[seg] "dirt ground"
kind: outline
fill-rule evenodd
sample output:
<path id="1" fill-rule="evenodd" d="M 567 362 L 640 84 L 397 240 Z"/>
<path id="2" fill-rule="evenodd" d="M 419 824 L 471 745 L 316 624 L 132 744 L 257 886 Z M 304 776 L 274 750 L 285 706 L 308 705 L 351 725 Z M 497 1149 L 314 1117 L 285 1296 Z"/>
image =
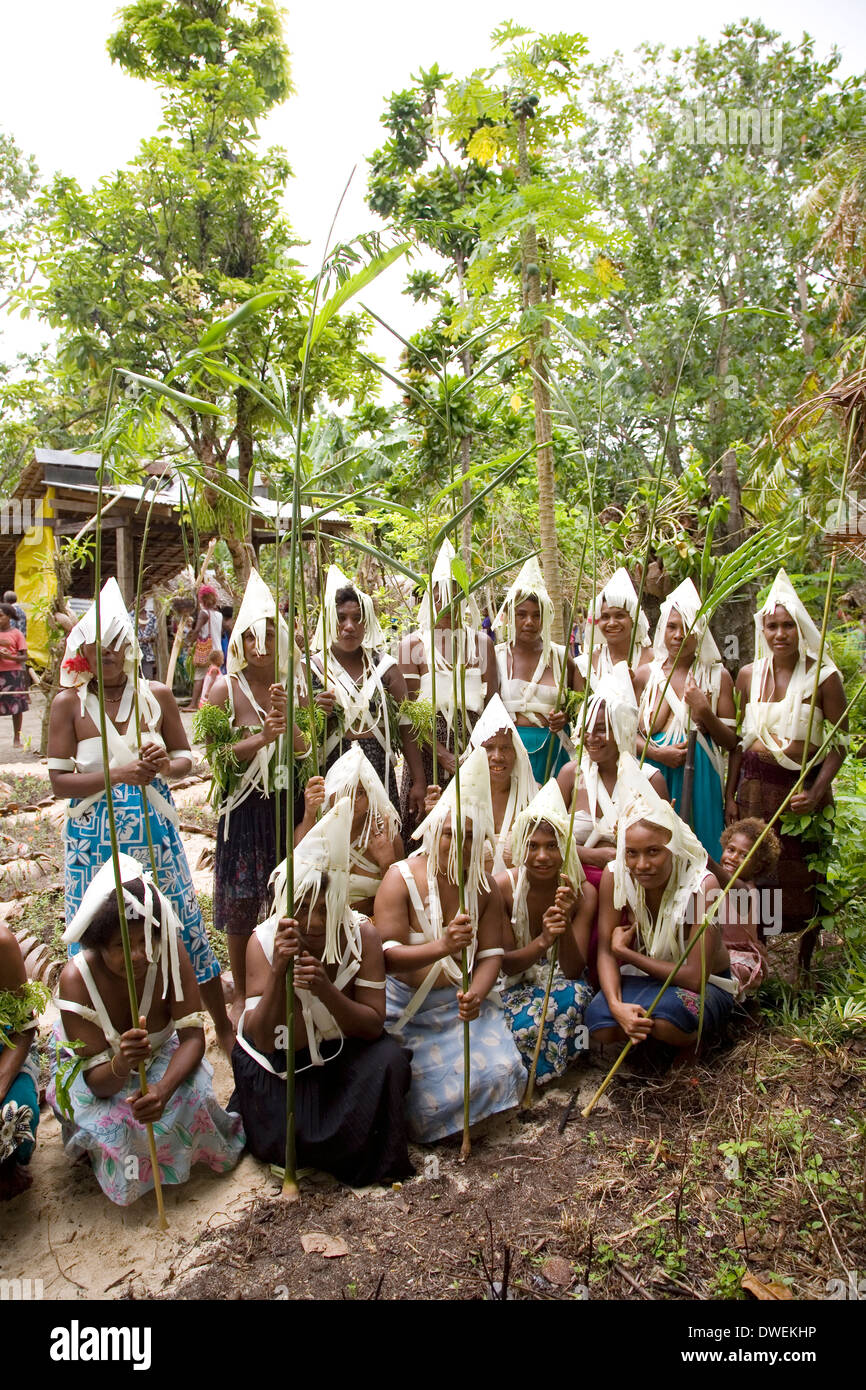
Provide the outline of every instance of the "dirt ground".
<path id="1" fill-rule="evenodd" d="M 393 1299 L 599 1299 L 826 1298 L 829 1281 L 866 1267 L 866 1125 L 863 1121 L 866 1041 L 827 1045 L 769 1028 L 755 1007 L 737 1023 L 727 1043 L 693 1067 L 660 1075 L 635 1053 L 587 1120 L 580 1116 L 610 1064 L 584 1058 L 565 1078 L 541 1092 L 529 1116 L 503 1115 L 479 1127 L 468 1164 L 459 1165 L 457 1140 L 412 1151 L 418 1176 L 394 1188 L 350 1191 L 320 1173 L 303 1177 L 299 1204 L 286 1205 L 273 1174 L 248 1154 L 227 1177 L 198 1169 L 187 1184 L 165 1194 L 170 1229 L 159 1232 L 152 1195 L 125 1211 L 105 1200 L 87 1164 L 71 1165 L 61 1148 L 59 1124 L 43 1107 L 30 1192 L 0 1208 L 2 1277 L 42 1279 L 46 1298 Z M 62 915 L 58 806 L 4 820 L 2 830 L 44 853 L 43 877 L 21 903 L 27 928 L 53 943 Z M 191 866 L 213 844 L 203 782 L 177 794 Z M 34 752 L 12 755 L 0 723 L 0 775 L 34 796 L 46 774 Z M 220 1102 L 228 1101 L 231 1071 L 209 1032 L 208 1049 Z M 213 887 L 206 855 L 194 878 L 205 900 Z M 301 1239 L 315 1234 L 340 1253 L 307 1252 Z M 792 953 L 784 941 L 775 949 L 777 970 L 789 971 Z M 38 707 L 24 721 L 38 738 Z M 576 1092 L 576 1103 L 562 1134 L 559 1124 Z"/>

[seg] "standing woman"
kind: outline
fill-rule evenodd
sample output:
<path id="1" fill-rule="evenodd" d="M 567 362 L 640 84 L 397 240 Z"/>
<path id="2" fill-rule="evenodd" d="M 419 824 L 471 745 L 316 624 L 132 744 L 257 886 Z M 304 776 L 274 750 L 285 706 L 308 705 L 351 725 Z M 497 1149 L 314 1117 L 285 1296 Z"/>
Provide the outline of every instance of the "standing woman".
<path id="1" fill-rule="evenodd" d="M 433 589 L 423 597 L 418 613 L 418 629 L 401 640 L 399 663 L 411 699 L 433 703 L 433 672 L 435 668 L 435 733 L 440 784 L 444 787 L 452 779 L 455 763 L 455 733 L 462 752 L 467 747 L 471 731 L 485 706 L 499 687 L 492 645 L 482 628 L 480 614 L 474 599 L 460 600 L 461 622 L 455 629 L 452 605 L 456 592 L 450 564 L 457 555 L 447 538 L 441 547 L 431 575 Z M 424 814 L 423 801 L 419 811 L 413 791 L 409 766 L 404 768 L 400 797 L 400 808 L 403 838 L 407 845 Z M 464 728 L 460 691 L 456 707 L 454 699 L 453 662 L 458 661 L 458 676 L 463 671 L 466 721 Z M 422 749 L 424 790 L 433 780 L 432 748 L 427 745 Z"/>
<path id="2" fill-rule="evenodd" d="M 396 707 L 408 696 L 406 681 L 393 657 L 383 651 L 385 640 L 371 598 L 354 586 L 336 565 L 329 566 L 324 602 L 313 638 L 313 668 L 325 687 L 335 692 L 337 720 L 326 739 L 326 768 L 330 768 L 358 739 L 366 757 L 374 767 L 395 809 L 400 805 L 394 766 L 402 748 L 409 779 L 408 797 L 410 808 L 416 815 L 423 812 L 426 785 L 420 751 L 407 719 L 397 724 Z"/>
<path id="3" fill-rule="evenodd" d="M 525 564 L 509 590 L 494 621 L 494 627 L 506 629 L 507 638 L 495 647 L 502 699 L 517 728 L 528 753 L 536 783 L 545 781 L 549 747 L 554 744 L 550 775 L 554 777 L 568 759 L 570 747 L 564 733 L 568 716 L 556 705 L 563 663 L 567 661 L 565 691 L 578 689 L 579 675 L 575 663 L 562 646 L 551 642 L 553 607 L 537 558 L 532 557 Z"/>
<path id="4" fill-rule="evenodd" d="M 640 701 L 640 728 L 637 746 L 639 755 L 647 750 L 646 761 L 662 771 L 675 810 L 692 825 L 700 842 L 715 861 L 721 858 L 720 836 L 724 826 L 723 768 L 725 751 L 737 747 L 733 685 L 705 619 L 696 620 L 702 601 L 692 581 L 688 578 L 663 602 L 654 640 L 654 658 L 648 667 L 639 668 L 634 681 Z M 689 736 L 696 733 L 691 807 L 683 807 L 682 794 Z"/>
<path id="5" fill-rule="evenodd" d="M 726 805 L 728 821 L 756 816 L 768 822 L 800 777 L 821 636 L 783 569 L 779 570 L 764 605 L 755 614 L 755 661 L 741 669 L 735 685 L 745 703 L 742 726 L 742 745 L 730 757 Z M 776 874 L 757 880 L 764 886 L 782 887 L 782 930 L 803 932 L 815 914 L 815 875 L 805 862 L 810 847 L 801 836 L 780 834 L 781 854 Z M 846 702 L 841 678 L 832 661 L 824 657 L 818 677 L 818 691 L 809 737 L 809 755 L 813 755 L 822 745 L 824 725 L 840 722 L 840 735 L 847 733 Z M 791 814 L 808 816 L 832 803 L 832 783 L 844 760 L 844 749 L 833 745 L 819 765 L 810 772 L 802 789 L 792 797 L 787 809 Z M 800 963 L 808 969 L 816 935 L 812 931 L 801 938 Z"/>
<path id="6" fill-rule="evenodd" d="M 3 602 L 0 606 L 0 715 L 11 716 L 13 727 L 13 748 L 22 747 L 21 730 L 23 713 L 30 708 L 27 687 L 26 658 L 28 654 L 26 638 L 15 624 L 17 616 L 15 606 Z"/>
<path id="7" fill-rule="evenodd" d="M 205 1005 L 212 1016 L 220 1044 L 230 1053 L 234 1037 L 226 1013 L 218 963 L 208 941 L 178 826 L 178 819 L 166 778 L 186 776 L 192 766 L 192 757 L 176 700 L 165 685 L 138 679 L 137 688 L 142 744 L 137 744 L 135 712 L 137 649 L 135 634 L 115 578 L 108 579 L 101 592 L 100 603 L 104 704 L 100 709 L 96 688 L 96 604 L 70 631 L 60 677 L 61 689 L 52 704 L 48 738 L 48 769 L 54 795 L 68 800 L 65 828 L 65 914 L 70 924 L 96 871 L 112 857 L 100 726 L 105 717 L 112 797 L 119 847 L 148 869 L 152 866 L 146 827 L 149 823 L 160 889 L 172 903 Z"/>
<path id="8" fill-rule="evenodd" d="M 632 673 L 649 663 L 653 655 L 649 637 L 649 624 L 638 604 L 638 596 L 628 572 L 622 566 L 614 574 L 595 598 L 587 623 L 584 640 L 584 649 L 577 661 L 579 671 L 578 688 L 582 689 L 585 682 L 591 643 L 592 647 L 592 675 L 590 683 L 594 689 L 597 680 L 607 674 L 620 662 L 628 660 L 633 626 L 638 625 L 631 662 Z"/>
<path id="9" fill-rule="evenodd" d="M 216 589 L 206 583 L 199 587 L 198 595 L 199 607 L 194 620 L 190 637 L 194 678 L 191 705 L 193 710 L 198 708 L 204 681 L 210 662 L 211 652 L 215 649 L 221 649 L 221 642 L 223 622 L 222 614 L 217 605 L 218 597 Z"/>
<path id="10" fill-rule="evenodd" d="M 214 924 L 226 933 L 237 1008 L 245 998 L 245 975 L 248 940 L 269 909 L 268 885 L 271 875 L 285 854 L 286 816 L 280 818 L 280 844 L 276 837 L 276 799 L 287 791 L 284 779 L 287 695 L 285 684 L 289 655 L 289 628 L 281 617 L 277 634 L 275 600 L 264 580 L 255 569 L 250 574 L 228 647 L 227 676 L 216 679 L 209 692 L 207 704 L 226 710 L 224 729 L 217 731 L 208 719 L 207 751 L 221 795 L 214 870 Z M 306 742 L 296 726 L 294 733 L 295 752 L 305 753 Z M 300 654 L 295 650 L 295 665 L 299 668 Z"/>

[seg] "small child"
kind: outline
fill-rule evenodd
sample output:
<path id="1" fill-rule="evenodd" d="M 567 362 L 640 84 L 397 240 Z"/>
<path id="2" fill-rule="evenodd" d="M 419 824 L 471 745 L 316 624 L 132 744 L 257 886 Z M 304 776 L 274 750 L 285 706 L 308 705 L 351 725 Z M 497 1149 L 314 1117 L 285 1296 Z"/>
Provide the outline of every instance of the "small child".
<path id="1" fill-rule="evenodd" d="M 209 658 L 209 665 L 203 683 L 201 696 L 198 707 L 202 708 L 208 701 L 209 692 L 221 674 L 221 670 L 223 662 L 223 655 L 221 651 L 215 648 L 211 652 Z"/>
<path id="2" fill-rule="evenodd" d="M 780 855 L 780 843 L 775 833 L 770 830 L 746 867 L 746 875 L 737 881 L 721 907 L 719 919 L 723 927 L 723 939 L 729 955 L 732 976 L 737 983 L 737 998 L 741 999 L 756 990 L 766 977 L 768 965 L 764 936 L 766 921 L 762 921 L 762 896 L 756 888 L 756 881 L 774 872 Z M 764 821 L 753 817 L 739 820 L 726 828 L 721 837 L 722 853 L 719 865 L 711 864 L 722 886 L 726 886 L 766 827 Z"/>

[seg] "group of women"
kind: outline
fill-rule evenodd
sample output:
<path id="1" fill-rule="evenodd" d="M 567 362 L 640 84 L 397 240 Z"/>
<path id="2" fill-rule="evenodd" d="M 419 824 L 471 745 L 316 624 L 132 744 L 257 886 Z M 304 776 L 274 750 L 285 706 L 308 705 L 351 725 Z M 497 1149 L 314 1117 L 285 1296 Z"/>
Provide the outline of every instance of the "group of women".
<path id="1" fill-rule="evenodd" d="M 170 691 L 138 677 L 136 637 L 114 580 L 102 590 L 99 627 L 104 707 L 96 700 L 97 628 L 95 607 L 70 634 L 49 733 L 49 771 L 56 794 L 66 799 L 66 917 L 70 959 L 59 980 L 56 1070 L 49 1091 L 70 1155 L 88 1154 L 105 1193 L 125 1205 L 153 1185 L 147 1124 L 152 1124 L 163 1182 L 181 1182 L 197 1161 L 221 1172 L 235 1163 L 245 1143 L 263 1161 L 282 1163 L 286 1121 L 286 980 L 291 963 L 295 993 L 295 1116 L 298 1159 L 353 1184 L 396 1180 L 413 1172 L 407 1145 L 453 1135 L 464 1123 L 464 1023 L 468 1026 L 470 1122 L 515 1106 L 534 1063 L 540 1084 L 562 1073 L 592 1039 L 684 1054 L 721 1029 L 738 994 L 756 986 L 767 967 L 755 884 L 782 892 L 782 929 L 803 930 L 814 912 L 814 885 L 799 838 L 766 832 L 766 822 L 787 797 L 794 815 L 825 805 L 844 752 L 824 728 L 844 731 L 844 695 L 837 670 L 819 657 L 818 632 L 782 570 L 756 616 L 756 660 L 737 677 L 742 715 L 738 732 L 734 690 L 689 580 L 664 601 L 653 644 L 630 577 L 619 569 L 592 603 L 583 653 L 575 660 L 552 640 L 553 607 L 536 561 L 524 565 L 493 621 L 495 644 L 452 580 L 453 552 L 445 542 L 413 630 L 387 655 L 372 601 L 332 565 L 307 665 L 261 576 L 252 572 L 229 643 L 225 675 L 209 690 L 205 735 L 220 811 L 215 867 L 214 924 L 227 935 L 236 1002 L 227 1016 L 218 964 L 205 934 L 166 779 L 190 769 L 189 745 Z M 32 1056 L 27 1030 L 10 1031 L 0 1065 L 0 1177 L 10 1196 L 30 1156 L 38 1112 L 12 1095 Z M 200 1000 L 232 1062 L 236 1089 L 224 1111 L 213 1097 Z M 114 814 L 140 1016 L 130 1014 L 109 828 Z M 0 939 L 0 990 L 16 987 L 14 948 Z M 743 890 L 708 910 L 746 860 Z M 296 724 L 288 730 L 286 672 L 294 667 Z M 288 783 L 288 738 L 304 777 Z M 816 764 L 792 798 L 807 747 Z M 113 803 L 105 801 L 106 751 Z M 683 776 L 691 746 L 695 773 Z"/>

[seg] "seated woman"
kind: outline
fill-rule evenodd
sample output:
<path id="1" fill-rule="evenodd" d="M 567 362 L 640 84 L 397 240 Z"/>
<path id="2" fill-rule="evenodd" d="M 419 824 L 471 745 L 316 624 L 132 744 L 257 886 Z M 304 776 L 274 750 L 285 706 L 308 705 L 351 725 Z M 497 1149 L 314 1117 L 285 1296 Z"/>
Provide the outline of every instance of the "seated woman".
<path id="1" fill-rule="evenodd" d="M 513 843 L 514 867 L 495 879 L 502 894 L 507 921 L 502 968 L 507 980 L 502 995 L 504 1011 L 528 1071 L 531 1067 L 549 972 L 549 951 L 556 943 L 557 957 L 536 1075 L 540 1085 L 561 1074 L 586 1046 L 585 1010 L 592 996 L 592 986 L 582 978 L 588 955 L 591 926 L 597 907 L 597 893 L 583 875 L 573 839 L 569 839 L 569 815 L 556 782 L 551 779 L 516 820 Z"/>
<path id="2" fill-rule="evenodd" d="M 722 924 L 724 944 L 729 953 L 732 974 L 737 986 L 737 999 L 756 990 L 766 977 L 768 961 L 762 933 L 769 924 L 770 915 L 763 912 L 766 894 L 773 891 L 756 889 L 755 880 L 775 871 L 781 849 L 779 838 L 770 829 L 746 865 L 745 876 L 738 878 L 720 906 L 719 919 Z M 766 827 L 762 820 L 753 817 L 739 820 L 726 828 L 721 837 L 722 856 L 718 865 L 711 863 L 711 867 L 723 889 L 744 862 Z M 778 925 L 773 917 L 773 927 Z"/>
<path id="3" fill-rule="evenodd" d="M 685 580 L 663 603 L 654 638 L 654 657 L 650 665 L 639 669 L 634 680 L 640 703 L 640 734 L 636 748 L 641 755 L 647 747 L 647 762 L 661 770 L 676 812 L 687 816 L 706 852 L 717 860 L 721 854 L 720 837 L 724 824 L 723 772 L 724 752 L 737 746 L 733 685 L 705 618 L 697 619 L 702 599 L 691 580 Z M 686 813 L 681 803 L 689 735 L 696 732 L 694 776 L 690 809 Z"/>
<path id="4" fill-rule="evenodd" d="M 388 869 L 376 898 L 375 917 L 387 963 L 387 1027 L 412 1050 L 412 1084 L 408 1099 L 409 1136 L 420 1142 L 430 1142 L 461 1130 L 463 1120 L 463 1021 L 470 1022 L 470 1123 L 518 1104 L 524 1078 L 522 1062 L 498 1001 L 488 997 L 496 981 L 502 956 L 502 903 L 499 889 L 486 881 L 483 848 L 494 839 L 488 763 L 484 749 L 475 749 L 460 770 L 462 845 L 456 836 L 456 783 L 452 781 L 416 833 L 424 848 Z M 462 991 L 462 950 L 466 949 L 470 975 L 469 991 Z M 458 874 L 464 876 L 466 912 L 459 911 Z"/>
<path id="5" fill-rule="evenodd" d="M 638 1044 L 650 1038 L 678 1049 L 693 1049 L 697 1041 L 702 976 L 705 980 L 702 1039 L 719 1033 L 733 1006 L 735 988 L 719 922 L 714 919 L 697 942 L 710 894 L 718 893 L 718 881 L 707 869 L 707 853 L 670 805 L 642 786 L 619 818 L 616 858 L 605 871 L 600 889 L 598 969 L 602 991 L 590 1003 L 585 1020 L 591 1036 L 600 1043 L 628 1040 Z M 688 942 L 696 942 L 649 1016 L 647 1011 Z"/>
<path id="6" fill-rule="evenodd" d="M 294 842 L 297 846 L 315 825 L 320 808 L 331 809 L 343 796 L 348 797 L 352 810 L 348 899 L 350 906 L 366 917 L 372 913 L 375 896 L 387 868 L 405 855 L 397 814 L 374 767 L 366 757 L 358 740 L 329 768 L 325 777 L 311 777 L 304 788 L 305 810 L 303 819 L 295 830 Z"/>
<path id="7" fill-rule="evenodd" d="M 493 849 L 487 846 L 485 867 L 498 875 L 511 865 L 511 836 L 516 817 L 530 802 L 537 789 L 528 753 L 499 695 L 494 693 L 473 731 L 466 757 L 475 748 L 483 747 L 488 759 L 494 822 L 495 842 Z M 439 786 L 429 786 L 424 809 L 431 810 L 441 794 Z"/>
<path id="8" fill-rule="evenodd" d="M 33 1180 L 27 1170 L 34 1149 L 39 1117 L 38 1091 L 39 1069 L 35 1046 L 37 1020 L 26 999 L 28 988 L 23 957 L 16 937 L 5 924 L 0 923 L 0 1201 L 11 1199 L 30 1187 Z"/>
<path id="9" fill-rule="evenodd" d="M 506 595 L 493 626 L 506 633 L 506 640 L 496 645 L 499 687 L 505 707 L 513 719 L 530 759 L 533 775 L 538 784 L 557 772 L 569 755 L 570 747 L 566 734 L 567 715 L 558 705 L 560 679 L 564 679 L 563 697 L 578 687 L 578 671 L 564 647 L 552 642 L 553 606 L 537 559 L 533 557 L 526 562 Z"/>
<path id="10" fill-rule="evenodd" d="M 590 611 L 584 636 L 584 648 L 577 661 L 578 671 L 577 689 L 584 689 L 589 660 L 590 646 L 592 650 L 592 667 L 591 688 L 595 689 L 597 680 L 610 672 L 619 662 L 628 661 L 633 628 L 636 622 L 637 628 L 631 662 L 632 673 L 649 663 L 652 657 L 648 622 L 638 603 L 638 595 L 627 571 L 620 567 L 597 594 Z"/>
<path id="11" fill-rule="evenodd" d="M 290 961 L 294 961 L 295 1011 L 295 1119 L 297 1164 L 326 1171 L 353 1187 L 400 1180 L 414 1173 L 408 1154 L 404 1108 L 410 1077 L 409 1055 L 383 1029 L 385 1013 L 385 970 L 380 940 L 371 923 L 347 906 L 351 802 L 343 797 L 305 837 L 294 853 L 294 917 L 286 917 L 286 865 L 275 874 L 275 912 L 249 939 L 247 967 L 248 994 L 232 1059 L 236 1088 L 230 1103 L 242 1112 L 250 1150 L 261 1160 L 282 1166 L 286 1156 L 286 977 Z"/>
<path id="12" fill-rule="evenodd" d="M 624 787 L 630 796 L 635 783 L 645 778 L 664 800 L 669 799 L 665 782 L 660 772 L 647 768 L 645 773 L 640 769 L 635 753 L 638 710 L 627 666 L 622 662 L 598 678 L 587 710 L 583 749 L 577 786 L 573 832 L 582 866 L 591 884 L 598 888 L 605 867 L 615 857 L 616 831 Z M 561 770 L 557 779 L 564 801 L 570 810 L 575 787 L 576 761 L 571 761 Z"/>
<path id="13" fill-rule="evenodd" d="M 59 1065 L 55 1054 L 47 1097 L 60 1120 L 66 1152 L 72 1159 L 87 1153 L 103 1192 L 118 1205 L 128 1206 L 154 1187 L 146 1125 L 154 1125 L 162 1184 L 184 1183 L 197 1162 L 223 1173 L 236 1165 L 245 1144 L 240 1116 L 222 1110 L 212 1090 L 213 1069 L 205 1059 L 204 1020 L 194 973 L 171 904 L 132 857 L 121 853 L 119 860 L 140 1017 L 131 1018 L 113 863 L 109 861 L 95 874 L 63 939 L 82 946 L 65 967 L 57 985 L 61 1022 L 54 1030 L 57 1042 L 69 1044 L 70 1060 Z M 138 1066 L 146 1065 L 148 1093 L 140 1095 Z M 58 1071 L 67 1074 L 58 1088 Z M 72 1055 L 84 1060 L 80 1070 Z"/>

